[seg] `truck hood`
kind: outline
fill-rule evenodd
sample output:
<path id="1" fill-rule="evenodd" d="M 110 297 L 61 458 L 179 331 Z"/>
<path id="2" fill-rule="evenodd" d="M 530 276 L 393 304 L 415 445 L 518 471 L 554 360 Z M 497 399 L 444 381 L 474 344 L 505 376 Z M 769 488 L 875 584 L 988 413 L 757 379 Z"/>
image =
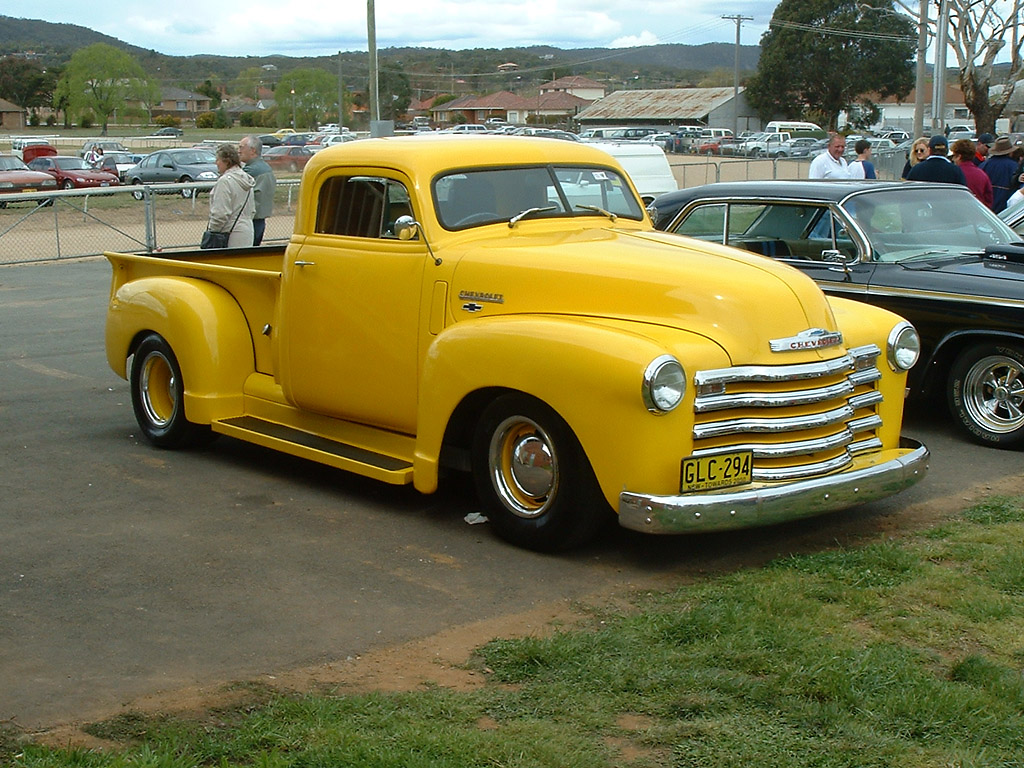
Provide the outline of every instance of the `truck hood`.
<path id="1" fill-rule="evenodd" d="M 671 327 L 698 334 L 721 346 L 735 364 L 779 364 L 807 360 L 803 353 L 771 353 L 767 340 L 788 338 L 811 328 L 839 330 L 826 298 L 812 280 L 791 267 L 740 250 L 660 232 L 611 229 L 583 229 L 572 233 L 534 230 L 508 231 L 507 227 L 495 239 L 478 238 L 446 250 L 445 260 L 457 260 L 452 281 L 451 312 L 457 322 L 510 314 L 560 314 Z"/>

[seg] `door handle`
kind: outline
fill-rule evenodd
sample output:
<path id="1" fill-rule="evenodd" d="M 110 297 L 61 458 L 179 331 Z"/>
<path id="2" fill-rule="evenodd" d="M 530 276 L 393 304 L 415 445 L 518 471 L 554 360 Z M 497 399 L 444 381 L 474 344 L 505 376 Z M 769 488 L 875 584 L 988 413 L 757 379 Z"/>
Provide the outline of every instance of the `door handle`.
<path id="1" fill-rule="evenodd" d="M 295 266 L 303 267 L 308 266 L 313 266 L 317 263 L 314 262 L 301 260 L 294 261 Z"/>

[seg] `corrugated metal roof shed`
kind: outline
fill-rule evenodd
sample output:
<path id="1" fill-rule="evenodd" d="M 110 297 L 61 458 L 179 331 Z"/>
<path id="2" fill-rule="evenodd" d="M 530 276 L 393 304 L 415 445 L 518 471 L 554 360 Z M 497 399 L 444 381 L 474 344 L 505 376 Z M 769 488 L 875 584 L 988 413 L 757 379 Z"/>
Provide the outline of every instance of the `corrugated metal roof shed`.
<path id="1" fill-rule="evenodd" d="M 625 90 L 612 93 L 583 110 L 576 118 L 580 121 L 634 121 L 638 120 L 663 121 L 702 120 L 713 111 L 732 99 L 734 92 L 732 87 L 642 90 Z M 740 88 L 741 97 L 744 89 Z"/>

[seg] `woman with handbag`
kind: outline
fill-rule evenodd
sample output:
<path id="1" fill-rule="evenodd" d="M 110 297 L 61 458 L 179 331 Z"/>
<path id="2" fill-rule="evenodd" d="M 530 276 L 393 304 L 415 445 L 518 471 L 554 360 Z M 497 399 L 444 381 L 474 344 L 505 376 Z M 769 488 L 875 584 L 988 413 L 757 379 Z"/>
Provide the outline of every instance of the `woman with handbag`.
<path id="1" fill-rule="evenodd" d="M 242 168 L 237 148 L 234 144 L 221 144 L 216 151 L 216 162 L 220 175 L 211 192 L 209 221 L 202 243 L 202 248 L 231 247 L 249 247 L 253 245 L 254 235 L 252 221 L 255 209 L 253 193 L 254 181 Z"/>

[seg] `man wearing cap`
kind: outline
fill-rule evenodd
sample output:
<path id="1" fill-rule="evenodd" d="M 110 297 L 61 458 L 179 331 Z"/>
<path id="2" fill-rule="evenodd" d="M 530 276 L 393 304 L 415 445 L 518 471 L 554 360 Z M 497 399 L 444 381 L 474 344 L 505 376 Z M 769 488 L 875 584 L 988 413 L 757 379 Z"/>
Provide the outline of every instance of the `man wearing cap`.
<path id="1" fill-rule="evenodd" d="M 1009 198 L 1019 185 L 1017 177 L 1017 164 L 1010 156 L 1014 149 L 1009 136 L 999 136 L 989 151 L 989 156 L 980 166 L 990 179 L 993 187 L 993 203 L 992 210 L 997 213 L 1005 209 Z"/>
<path id="2" fill-rule="evenodd" d="M 912 167 L 906 177 L 908 181 L 922 181 L 961 184 L 967 186 L 966 178 L 960 168 L 948 160 L 947 153 L 948 146 L 946 137 L 940 133 L 931 137 L 929 141 L 929 156 Z"/>
<path id="3" fill-rule="evenodd" d="M 982 133 L 977 139 L 974 163 L 979 166 L 987 157 L 990 149 L 995 140 L 995 136 L 990 133 Z"/>

